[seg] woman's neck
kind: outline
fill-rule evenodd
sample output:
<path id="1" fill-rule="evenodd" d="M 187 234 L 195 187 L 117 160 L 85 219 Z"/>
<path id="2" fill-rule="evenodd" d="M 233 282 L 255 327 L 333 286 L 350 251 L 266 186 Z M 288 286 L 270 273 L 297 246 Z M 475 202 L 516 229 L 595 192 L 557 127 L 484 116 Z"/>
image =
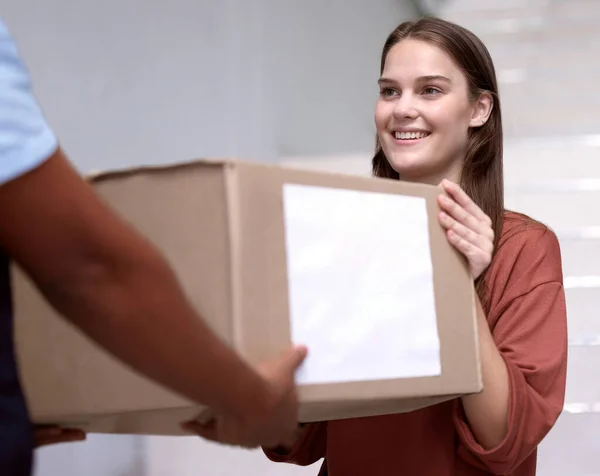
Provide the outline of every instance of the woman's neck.
<path id="1" fill-rule="evenodd" d="M 437 186 L 445 179 L 449 180 L 456 183 L 460 183 L 460 178 L 461 168 L 457 167 L 457 170 L 451 169 L 452 170 L 441 171 L 438 173 L 429 174 L 420 176 L 400 176 L 400 180 L 416 183 L 422 183 Z"/>

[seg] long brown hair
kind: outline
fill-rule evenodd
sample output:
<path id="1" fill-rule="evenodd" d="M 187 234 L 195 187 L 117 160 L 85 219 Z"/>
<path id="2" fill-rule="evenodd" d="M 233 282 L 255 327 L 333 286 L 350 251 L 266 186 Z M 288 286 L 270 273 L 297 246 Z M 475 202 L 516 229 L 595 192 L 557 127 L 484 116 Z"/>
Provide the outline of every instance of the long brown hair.
<path id="1" fill-rule="evenodd" d="M 481 127 L 471 128 L 469 132 L 467 152 L 460 177 L 460 185 L 473 200 L 491 219 L 495 237 L 495 250 L 502 231 L 504 211 L 503 154 L 503 136 L 500 103 L 495 69 L 488 50 L 478 37 L 468 30 L 453 23 L 438 18 L 423 18 L 421 19 L 402 23 L 389 35 L 383 47 L 380 70 L 383 74 L 387 54 L 394 45 L 405 39 L 410 38 L 431 43 L 447 53 L 466 76 L 471 100 L 476 100 L 484 91 L 490 93 L 493 99 L 493 107 L 488 121 Z M 374 176 L 387 178 L 400 179 L 399 175 L 390 165 L 377 138 L 375 153 L 372 162 L 372 172 Z M 484 307 L 487 308 L 486 289 L 486 273 L 476 281 L 476 288 Z"/>

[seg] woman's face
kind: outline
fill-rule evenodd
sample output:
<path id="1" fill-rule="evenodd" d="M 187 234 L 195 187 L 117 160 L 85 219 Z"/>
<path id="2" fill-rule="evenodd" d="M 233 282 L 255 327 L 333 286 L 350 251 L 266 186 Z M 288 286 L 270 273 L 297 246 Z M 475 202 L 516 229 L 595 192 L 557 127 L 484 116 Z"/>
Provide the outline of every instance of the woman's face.
<path id="1" fill-rule="evenodd" d="M 466 77 L 445 52 L 430 43 L 419 40 L 405 39 L 393 46 L 388 53 L 380 82 L 380 95 L 376 106 L 375 119 L 378 137 L 384 153 L 393 169 L 397 171 L 403 180 L 428 183 L 437 185 L 444 177 L 458 182 L 466 153 L 469 127 L 482 127 L 491 112 L 492 102 L 491 96 L 486 93 L 474 101 L 470 100 Z"/>

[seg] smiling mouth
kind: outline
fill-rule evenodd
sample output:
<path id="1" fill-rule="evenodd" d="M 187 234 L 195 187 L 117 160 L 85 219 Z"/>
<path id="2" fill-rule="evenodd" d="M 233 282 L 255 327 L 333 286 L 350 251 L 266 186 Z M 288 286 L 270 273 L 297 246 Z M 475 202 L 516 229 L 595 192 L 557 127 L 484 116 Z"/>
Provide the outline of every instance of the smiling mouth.
<path id="1" fill-rule="evenodd" d="M 420 131 L 422 132 L 399 132 L 397 131 L 392 133 L 393 137 L 397 140 L 407 140 L 405 141 L 417 140 L 425 138 L 431 134 L 428 132 Z"/>

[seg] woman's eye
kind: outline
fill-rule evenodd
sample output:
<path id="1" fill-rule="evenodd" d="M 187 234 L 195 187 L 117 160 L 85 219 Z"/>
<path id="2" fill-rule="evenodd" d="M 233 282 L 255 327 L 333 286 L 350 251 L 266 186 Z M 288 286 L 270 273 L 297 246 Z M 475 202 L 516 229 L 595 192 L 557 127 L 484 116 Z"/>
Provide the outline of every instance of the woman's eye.
<path id="1" fill-rule="evenodd" d="M 397 94 L 395 90 L 391 88 L 382 88 L 380 91 L 380 95 L 383 97 L 389 97 L 394 95 Z"/>
<path id="2" fill-rule="evenodd" d="M 438 89 L 433 87 L 428 87 L 423 90 L 423 91 L 425 95 L 436 95 L 442 92 Z"/>

